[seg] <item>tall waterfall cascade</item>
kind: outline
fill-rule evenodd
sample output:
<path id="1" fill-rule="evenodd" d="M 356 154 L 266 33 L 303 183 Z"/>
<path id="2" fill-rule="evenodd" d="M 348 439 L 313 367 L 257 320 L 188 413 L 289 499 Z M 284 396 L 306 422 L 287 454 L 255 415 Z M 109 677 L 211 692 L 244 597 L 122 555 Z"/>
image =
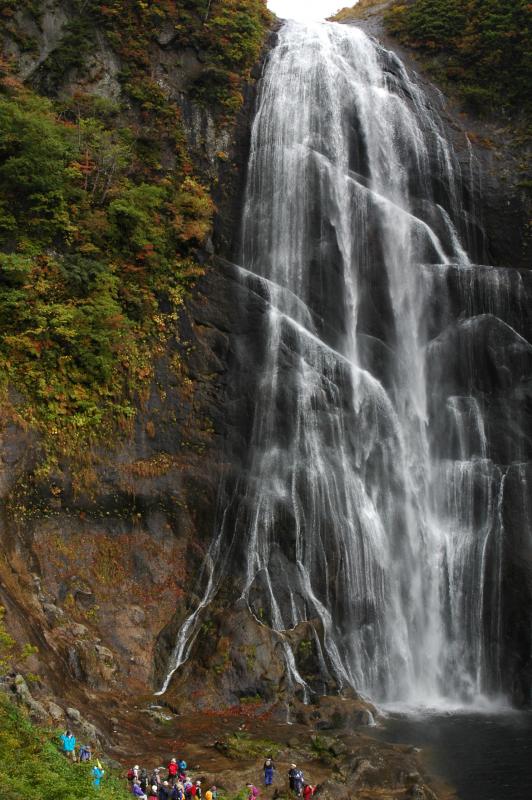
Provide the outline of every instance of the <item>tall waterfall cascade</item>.
<path id="1" fill-rule="evenodd" d="M 530 537 L 528 449 L 530 437 L 520 416 L 519 394 L 532 365 L 532 347 L 527 340 L 526 287 L 518 270 L 476 265 L 483 255 L 475 204 L 478 192 L 474 162 L 458 161 L 435 109 L 396 56 L 351 25 L 284 23 L 265 65 L 252 132 L 237 274 L 238 282 L 263 303 L 252 351 L 240 352 L 237 382 L 246 387 L 253 372 L 253 395 L 240 476 L 222 506 L 205 569 L 202 599 L 181 628 L 164 688 L 191 651 L 204 609 L 215 597 L 228 560 L 239 564 L 238 593 L 259 621 L 282 633 L 305 621 L 314 621 L 323 681 L 351 687 L 378 702 L 463 703 L 505 692 L 505 631 L 509 617 L 504 600 L 508 486 Z M 285 654 L 290 681 L 304 693 L 319 689 L 302 677 L 287 639 Z"/>

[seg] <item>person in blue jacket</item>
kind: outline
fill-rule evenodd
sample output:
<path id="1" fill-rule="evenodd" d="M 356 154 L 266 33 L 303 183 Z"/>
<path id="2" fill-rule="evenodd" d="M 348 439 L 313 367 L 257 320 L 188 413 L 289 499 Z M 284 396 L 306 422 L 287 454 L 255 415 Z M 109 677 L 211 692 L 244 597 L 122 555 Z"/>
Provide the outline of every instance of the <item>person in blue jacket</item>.
<path id="1" fill-rule="evenodd" d="M 60 739 L 62 744 L 63 752 L 67 757 L 75 761 L 76 758 L 75 753 L 76 739 L 72 732 L 68 729 L 61 735 Z"/>
<path id="2" fill-rule="evenodd" d="M 104 771 L 100 766 L 95 765 L 92 769 L 93 778 L 93 785 L 98 788 L 100 787 L 101 781 L 104 775 Z"/>

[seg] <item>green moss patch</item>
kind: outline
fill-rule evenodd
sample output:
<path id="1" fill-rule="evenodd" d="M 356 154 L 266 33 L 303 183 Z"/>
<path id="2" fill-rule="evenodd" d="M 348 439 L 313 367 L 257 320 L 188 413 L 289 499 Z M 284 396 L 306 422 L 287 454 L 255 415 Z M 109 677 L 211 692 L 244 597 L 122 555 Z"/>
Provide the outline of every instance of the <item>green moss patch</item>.
<path id="1" fill-rule="evenodd" d="M 263 758 L 269 755 L 275 757 L 281 748 L 280 745 L 267 739 L 253 738 L 248 734 L 244 732 L 234 732 L 226 741 L 226 746 L 225 753 L 231 758 L 237 760 Z"/>

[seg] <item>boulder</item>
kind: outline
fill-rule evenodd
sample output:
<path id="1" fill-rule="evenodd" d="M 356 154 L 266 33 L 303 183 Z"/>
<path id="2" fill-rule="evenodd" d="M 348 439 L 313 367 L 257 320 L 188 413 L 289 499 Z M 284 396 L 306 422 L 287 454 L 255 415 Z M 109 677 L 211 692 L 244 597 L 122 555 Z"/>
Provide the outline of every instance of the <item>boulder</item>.
<path id="1" fill-rule="evenodd" d="M 48 723 L 50 716 L 42 703 L 33 698 L 26 682 L 22 675 L 17 674 L 14 680 L 14 688 L 19 702 L 28 708 L 31 716 L 36 722 L 43 723 Z"/>
<path id="2" fill-rule="evenodd" d="M 48 711 L 50 716 L 55 723 L 59 723 L 64 719 L 65 715 L 63 710 L 53 701 L 49 701 L 47 705 Z"/>
<path id="3" fill-rule="evenodd" d="M 66 710 L 67 717 L 71 720 L 76 723 L 79 723 L 81 720 L 81 714 L 78 709 L 73 708 L 71 707 L 67 707 Z"/>

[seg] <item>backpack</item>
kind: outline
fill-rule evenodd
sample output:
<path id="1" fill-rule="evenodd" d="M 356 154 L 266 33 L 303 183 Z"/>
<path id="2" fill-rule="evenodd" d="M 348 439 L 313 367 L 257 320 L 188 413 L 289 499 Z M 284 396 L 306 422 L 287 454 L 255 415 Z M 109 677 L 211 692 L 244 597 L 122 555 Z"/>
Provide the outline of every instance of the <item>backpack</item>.
<path id="1" fill-rule="evenodd" d="M 82 745 L 80 748 L 79 754 L 79 758 L 80 762 L 85 762 L 90 760 L 91 756 L 90 752 L 86 747 Z"/>
<path id="2" fill-rule="evenodd" d="M 127 775 L 127 779 L 132 781 L 135 777 L 135 773 L 133 768 L 130 768 L 128 771 Z"/>

